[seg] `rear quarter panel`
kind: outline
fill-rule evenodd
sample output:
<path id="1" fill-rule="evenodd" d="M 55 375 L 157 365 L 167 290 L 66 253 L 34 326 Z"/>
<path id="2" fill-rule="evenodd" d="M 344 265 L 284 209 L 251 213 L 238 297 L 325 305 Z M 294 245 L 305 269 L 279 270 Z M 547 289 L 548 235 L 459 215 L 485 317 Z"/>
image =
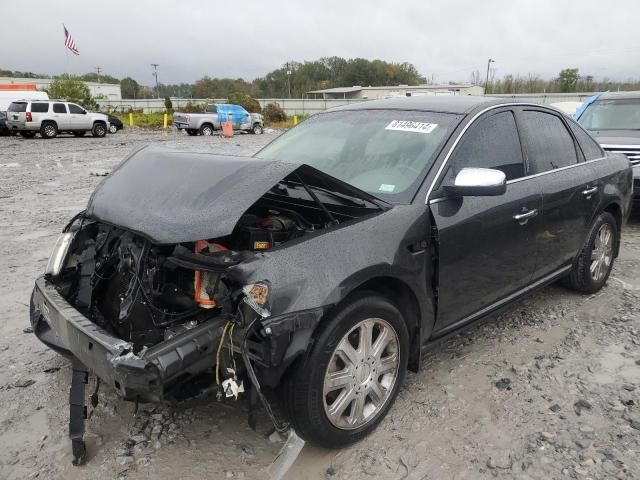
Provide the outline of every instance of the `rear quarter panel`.
<path id="1" fill-rule="evenodd" d="M 628 158 L 621 154 L 611 153 L 607 153 L 603 159 L 590 161 L 589 166 L 595 174 L 601 194 L 599 197 L 599 204 L 597 212 L 600 212 L 612 204 L 618 205 L 621 210 L 623 222 L 627 219 L 630 213 L 633 199 L 632 197 L 633 185 L 633 172 Z"/>

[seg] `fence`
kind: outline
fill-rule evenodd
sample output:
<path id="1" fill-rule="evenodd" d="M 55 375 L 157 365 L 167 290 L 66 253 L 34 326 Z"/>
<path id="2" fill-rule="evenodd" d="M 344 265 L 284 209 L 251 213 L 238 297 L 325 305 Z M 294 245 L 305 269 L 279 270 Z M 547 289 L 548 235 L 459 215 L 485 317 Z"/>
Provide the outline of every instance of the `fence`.
<path id="1" fill-rule="evenodd" d="M 299 98 L 295 99 L 271 98 L 269 99 L 257 99 L 263 108 L 267 103 L 277 103 L 289 115 L 310 115 L 334 107 L 366 101 L 365 99 L 317 99 Z M 156 99 L 128 99 L 116 100 L 100 99 L 96 100 L 102 110 L 114 110 L 125 112 L 131 110 L 141 111 L 145 113 L 165 111 L 164 99 L 158 98 Z M 517 102 L 530 102 L 547 104 L 568 101 L 583 101 L 594 93 L 541 93 L 539 94 L 498 94 L 486 95 L 491 97 L 507 99 Z M 172 105 L 175 111 L 189 104 L 225 103 L 227 99 L 205 99 L 171 98 Z"/>

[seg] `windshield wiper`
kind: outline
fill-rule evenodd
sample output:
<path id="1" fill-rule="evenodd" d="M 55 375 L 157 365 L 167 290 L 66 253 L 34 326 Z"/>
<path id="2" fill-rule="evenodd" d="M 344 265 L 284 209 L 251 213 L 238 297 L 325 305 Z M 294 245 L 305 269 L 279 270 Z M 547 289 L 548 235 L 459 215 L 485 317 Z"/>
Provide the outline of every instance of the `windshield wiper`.
<path id="1" fill-rule="evenodd" d="M 314 192 L 311 189 L 302 179 L 297 173 L 296 176 L 301 184 L 314 201 L 327 217 L 331 225 L 336 225 L 340 223 L 331 213 L 326 207 L 318 198 Z"/>

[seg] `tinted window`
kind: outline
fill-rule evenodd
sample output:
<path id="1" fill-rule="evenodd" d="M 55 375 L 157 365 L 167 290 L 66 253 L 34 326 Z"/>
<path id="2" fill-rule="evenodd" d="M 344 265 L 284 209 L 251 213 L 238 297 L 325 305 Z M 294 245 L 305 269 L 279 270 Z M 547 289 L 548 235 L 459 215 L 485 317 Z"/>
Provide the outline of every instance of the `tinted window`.
<path id="1" fill-rule="evenodd" d="M 9 107 L 8 110 L 10 112 L 26 112 L 27 104 L 28 103 L 22 102 L 12 102 Z"/>
<path id="2" fill-rule="evenodd" d="M 47 103 L 32 103 L 31 106 L 31 112 L 36 113 L 44 113 L 48 112 L 49 108 L 49 104 Z"/>
<path id="3" fill-rule="evenodd" d="M 531 174 L 540 173 L 572 165 L 577 163 L 577 156 L 573 139 L 560 118 L 555 115 L 539 111 L 523 111 L 522 116 L 522 126 L 527 142 L 527 152 L 529 160 Z"/>
<path id="4" fill-rule="evenodd" d="M 53 112 L 56 113 L 63 114 L 67 113 L 66 106 L 63 104 L 59 103 L 55 103 L 53 106 Z"/>
<path id="5" fill-rule="evenodd" d="M 72 114 L 84 114 L 85 112 L 85 110 L 78 106 L 74 104 L 69 104 L 69 112 Z"/>
<path id="6" fill-rule="evenodd" d="M 463 138 L 453 154 L 451 166 L 447 178 L 453 179 L 461 169 L 466 167 L 475 168 L 488 168 L 500 170 L 505 173 L 507 180 L 515 179 L 524 176 L 524 165 L 521 147 L 513 114 L 509 112 L 502 112 L 480 119 Z"/>
<path id="7" fill-rule="evenodd" d="M 575 122 L 569 121 L 569 125 L 578 141 L 586 160 L 591 160 L 603 157 L 603 152 L 595 140 L 577 124 Z"/>

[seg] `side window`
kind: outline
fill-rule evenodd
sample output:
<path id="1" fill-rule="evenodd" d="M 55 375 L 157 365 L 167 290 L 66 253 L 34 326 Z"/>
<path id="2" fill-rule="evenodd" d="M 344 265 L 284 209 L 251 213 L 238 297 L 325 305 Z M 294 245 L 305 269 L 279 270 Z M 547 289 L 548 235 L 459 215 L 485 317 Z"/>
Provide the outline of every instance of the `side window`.
<path id="1" fill-rule="evenodd" d="M 49 108 L 49 103 L 32 103 L 31 106 L 31 112 L 34 113 L 44 113 L 48 112 Z"/>
<path id="2" fill-rule="evenodd" d="M 600 147 L 594 139 L 581 127 L 576 123 L 572 121 L 568 121 L 569 125 L 575 136 L 585 156 L 586 160 L 592 160 L 604 157 L 604 155 Z"/>
<path id="3" fill-rule="evenodd" d="M 505 173 L 507 180 L 513 180 L 524 176 L 524 165 L 520 142 L 513 113 L 509 111 L 505 111 L 482 118 L 464 136 L 453 154 L 451 166 L 447 175 L 448 180 L 452 180 L 462 168 L 488 168 L 500 170 Z"/>
<path id="4" fill-rule="evenodd" d="M 525 134 L 528 158 L 530 165 L 530 173 L 535 174 L 569 166 L 578 162 L 574 141 L 561 119 L 556 115 L 540 111 L 526 110 L 522 112 L 522 127 Z"/>
<path id="5" fill-rule="evenodd" d="M 87 113 L 82 108 L 77 105 L 73 104 L 69 104 L 69 112 L 72 114 L 82 114 Z"/>
<path id="6" fill-rule="evenodd" d="M 62 114 L 66 114 L 67 112 L 66 107 L 64 104 L 60 103 L 54 103 L 53 106 L 53 112 L 55 113 Z"/>

